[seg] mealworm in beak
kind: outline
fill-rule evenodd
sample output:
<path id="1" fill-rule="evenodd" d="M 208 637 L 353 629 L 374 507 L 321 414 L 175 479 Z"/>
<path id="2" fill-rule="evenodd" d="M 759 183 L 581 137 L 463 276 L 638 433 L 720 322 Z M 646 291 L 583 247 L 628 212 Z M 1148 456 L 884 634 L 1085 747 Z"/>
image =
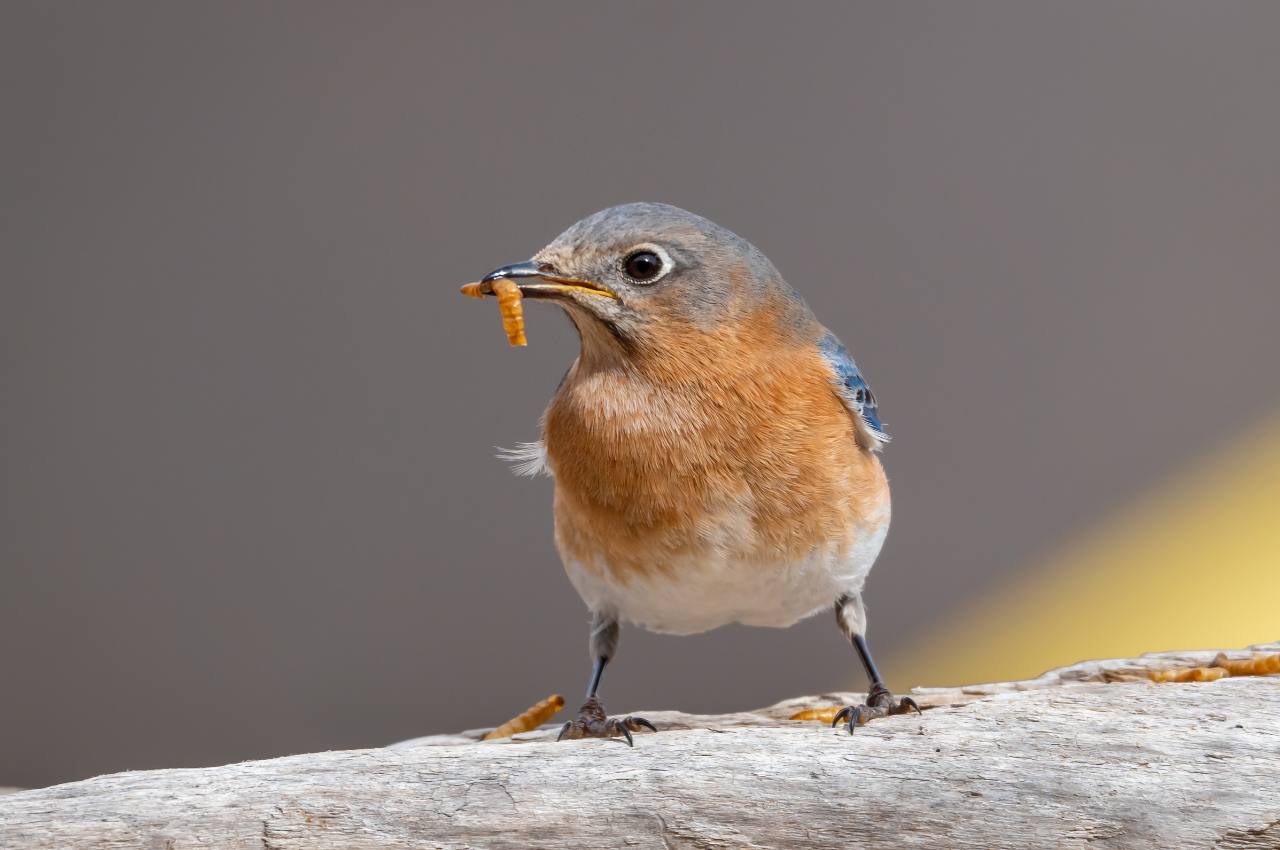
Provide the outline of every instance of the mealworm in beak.
<path id="1" fill-rule="evenodd" d="M 522 294 L 514 280 L 502 278 L 487 284 L 482 282 L 464 284 L 461 288 L 462 294 L 474 298 L 481 299 L 489 293 L 497 297 L 504 330 L 511 346 L 527 346 L 522 307 Z"/>
<path id="2" fill-rule="evenodd" d="M 507 279 L 500 279 L 493 282 L 493 288 L 498 300 L 503 323 L 503 327 L 511 346 L 527 346 L 522 308 L 522 294 L 514 281 Z"/>

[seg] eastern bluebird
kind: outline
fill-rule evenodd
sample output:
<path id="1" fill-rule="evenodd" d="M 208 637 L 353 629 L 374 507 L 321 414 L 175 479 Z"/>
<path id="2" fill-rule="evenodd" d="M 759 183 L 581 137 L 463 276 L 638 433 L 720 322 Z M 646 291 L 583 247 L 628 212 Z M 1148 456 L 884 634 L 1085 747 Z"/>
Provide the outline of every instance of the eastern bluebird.
<path id="1" fill-rule="evenodd" d="M 876 452 L 888 441 L 871 388 L 839 339 L 822 325 L 766 257 L 749 242 L 708 220 L 668 204 L 634 203 L 603 210 L 575 224 L 527 262 L 501 267 L 483 278 L 482 289 L 499 279 L 514 279 L 525 298 L 551 301 L 564 309 L 579 333 L 581 348 L 544 415 L 541 440 L 516 452 L 526 474 L 544 470 L 554 477 L 554 537 L 568 577 L 591 612 L 590 651 L 594 662 L 583 707 L 561 732 L 561 738 L 625 736 L 651 723 L 639 717 L 607 718 L 596 696 L 602 671 L 617 649 L 620 620 L 663 633 L 693 634 L 731 623 L 784 628 L 833 605 L 837 622 L 856 650 L 871 684 L 866 702 L 840 712 L 849 730 L 872 718 L 917 708 L 909 697 L 897 702 L 884 684 L 867 646 L 862 587 L 886 537 L 890 519 L 889 487 Z"/>

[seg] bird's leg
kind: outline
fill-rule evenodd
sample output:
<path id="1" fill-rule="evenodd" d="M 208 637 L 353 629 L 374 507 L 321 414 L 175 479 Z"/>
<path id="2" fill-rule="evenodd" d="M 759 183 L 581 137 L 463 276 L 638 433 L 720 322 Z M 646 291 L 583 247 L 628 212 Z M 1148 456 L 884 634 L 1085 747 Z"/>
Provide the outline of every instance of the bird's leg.
<path id="1" fill-rule="evenodd" d="M 837 600 L 835 607 L 837 622 L 849 638 L 858 654 L 869 681 L 869 689 L 865 702 L 856 706 L 847 706 L 837 713 L 832 723 L 833 727 L 845 720 L 848 731 L 851 735 L 855 728 L 875 718 L 906 713 L 913 710 L 919 713 L 921 709 L 912 698 L 906 697 L 896 700 L 885 684 L 872 657 L 865 638 L 866 620 L 865 611 L 860 595 L 850 596 L 846 595 Z"/>
<path id="2" fill-rule="evenodd" d="M 646 719 L 639 717 L 608 718 L 596 695 L 603 670 L 616 649 L 619 637 L 618 623 L 613 617 L 597 613 L 593 615 L 590 647 L 594 662 L 585 700 L 574 720 L 566 722 L 563 726 L 557 740 L 590 737 L 624 737 L 629 745 L 634 745 L 632 733 L 644 727 L 656 732 L 656 727 Z"/>

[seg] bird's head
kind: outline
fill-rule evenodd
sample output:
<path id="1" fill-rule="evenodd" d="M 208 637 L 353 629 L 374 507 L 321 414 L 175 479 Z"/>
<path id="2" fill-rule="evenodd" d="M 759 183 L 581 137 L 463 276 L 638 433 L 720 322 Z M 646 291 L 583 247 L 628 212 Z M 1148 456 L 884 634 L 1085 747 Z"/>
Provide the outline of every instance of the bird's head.
<path id="1" fill-rule="evenodd" d="M 498 268 L 485 277 L 486 283 L 501 278 L 513 278 L 526 298 L 552 301 L 563 308 L 579 330 L 585 357 L 625 356 L 679 347 L 686 350 L 699 339 L 764 311 L 783 327 L 802 328 L 811 317 L 803 303 L 759 250 L 742 238 L 708 220 L 676 207 L 654 203 L 634 203 L 608 208 L 575 223 L 528 261 Z"/>

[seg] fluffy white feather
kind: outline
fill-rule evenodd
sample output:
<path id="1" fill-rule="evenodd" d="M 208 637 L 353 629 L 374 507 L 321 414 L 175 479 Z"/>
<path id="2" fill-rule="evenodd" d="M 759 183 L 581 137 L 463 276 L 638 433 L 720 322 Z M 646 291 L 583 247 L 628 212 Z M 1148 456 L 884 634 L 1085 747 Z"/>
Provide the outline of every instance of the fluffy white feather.
<path id="1" fill-rule="evenodd" d="M 518 442 L 514 448 L 496 447 L 498 459 L 512 464 L 514 474 L 524 477 L 535 477 L 539 475 L 551 476 L 551 471 L 547 462 L 546 449 L 541 440 L 532 442 Z"/>

